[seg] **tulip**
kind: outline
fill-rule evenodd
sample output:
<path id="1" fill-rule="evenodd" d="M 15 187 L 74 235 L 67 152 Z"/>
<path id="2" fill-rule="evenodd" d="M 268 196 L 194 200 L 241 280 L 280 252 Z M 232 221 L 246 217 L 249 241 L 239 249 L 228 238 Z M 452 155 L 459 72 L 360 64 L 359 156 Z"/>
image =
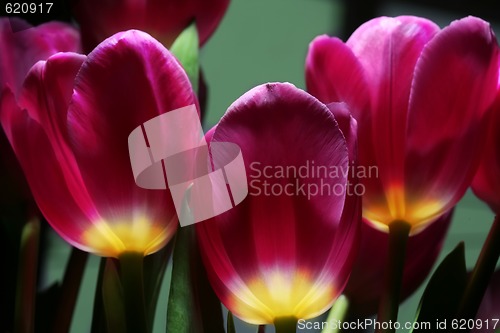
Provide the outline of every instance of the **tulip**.
<path id="1" fill-rule="evenodd" d="M 117 257 L 130 252 L 146 255 L 161 249 L 173 235 L 178 225 L 173 204 L 168 192 L 142 189 L 135 184 L 129 157 L 127 139 L 131 131 L 146 121 L 168 111 L 194 104 L 196 100 L 187 76 L 173 55 L 149 35 L 138 31 L 129 31 L 114 35 L 102 43 L 88 56 L 72 53 L 59 53 L 35 65 L 28 74 L 17 100 L 11 89 L 6 89 L 1 101 L 1 124 L 19 160 L 39 208 L 53 228 L 68 242 L 79 249 L 108 257 Z"/>
<path id="2" fill-rule="evenodd" d="M 79 35 L 76 29 L 67 24 L 52 22 L 35 27 L 18 18 L 0 18 L 0 98 L 4 87 L 8 87 L 17 95 L 30 68 L 39 60 L 45 60 L 50 56 L 58 52 L 78 52 L 80 45 Z M 30 196 L 27 184 L 4 132 L 0 130 L 0 150 L 2 158 L 0 162 L 0 188 L 2 188 L 0 202 L 4 205 L 11 207 L 17 203 L 29 200 Z M 13 27 L 22 28 L 20 32 L 13 32 Z"/>
<path id="3" fill-rule="evenodd" d="M 141 0 L 137 1 L 127 0 L 118 2 L 107 0 L 73 0 L 73 12 L 79 23 L 82 31 L 83 44 L 86 50 L 91 50 L 100 42 L 109 36 L 120 31 L 131 29 L 138 29 L 147 32 L 169 48 L 175 39 L 192 21 L 196 22 L 200 38 L 200 45 L 204 44 L 216 29 L 224 14 L 229 4 L 229 0 L 184 0 L 180 1 L 164 0 Z"/>
<path id="4" fill-rule="evenodd" d="M 414 233 L 453 207 L 463 195 L 470 184 L 477 166 L 485 131 L 487 109 L 493 100 L 497 85 L 498 67 L 496 39 L 488 23 L 477 18 L 469 17 L 453 22 L 442 30 L 432 22 L 419 17 L 403 16 L 394 18 L 383 17 L 374 19 L 364 24 L 344 43 L 338 39 L 320 36 L 311 43 L 306 63 L 306 78 L 308 90 L 325 103 L 340 101 L 348 103 L 359 125 L 359 165 L 378 166 L 379 177 L 360 179 L 367 189 L 363 199 L 363 216 L 379 228 L 386 229 L 393 221 L 405 221 Z"/>
<path id="5" fill-rule="evenodd" d="M 376 314 L 383 288 L 384 269 L 388 255 L 388 234 L 375 228 L 366 221 L 362 222 L 360 248 L 347 285 L 344 294 L 348 297 L 350 310 L 354 315 L 367 317 Z M 448 212 L 420 233 L 410 238 L 407 247 L 406 263 L 404 269 L 400 303 L 408 297 L 419 287 L 427 277 L 438 257 L 445 239 L 451 220 L 452 212 Z"/>
<path id="6" fill-rule="evenodd" d="M 396 18 L 382 17 L 371 20 L 359 27 L 345 43 L 336 38 L 320 36 L 311 43 L 306 62 L 306 82 L 309 91 L 323 102 L 347 102 L 359 124 L 359 164 L 366 167 L 377 166 L 378 176 L 359 179 L 366 189 L 363 199 L 363 217 L 375 227 L 389 232 L 389 246 L 385 285 L 379 307 L 378 321 L 396 321 L 408 238 L 411 233 L 415 234 L 454 206 L 463 195 L 471 182 L 477 167 L 485 132 L 487 110 L 494 98 L 498 79 L 498 53 L 496 39 L 488 23 L 472 16 L 453 22 L 442 30 L 430 20 L 409 16 L 401 16 Z M 376 331 L 395 332 L 391 329 Z"/>
<path id="7" fill-rule="evenodd" d="M 360 221 L 360 201 L 358 196 L 341 191 L 335 194 L 328 191 L 335 186 L 343 190 L 353 178 L 343 173 L 335 177 L 312 172 L 319 166 L 346 170 L 355 159 L 356 124 L 344 104 L 335 103 L 327 106 L 300 89 L 285 83 L 273 83 L 255 87 L 232 104 L 220 122 L 205 136 L 208 142 L 233 142 L 241 148 L 247 174 L 249 196 L 233 209 L 206 222 L 198 223 L 196 227 L 200 248 L 211 284 L 219 298 L 232 313 L 247 322 L 255 324 L 275 324 L 279 333 L 285 322 L 291 321 L 290 330 L 298 318 L 305 319 L 315 317 L 329 308 L 345 286 L 356 251 L 358 226 Z M 282 168 L 288 169 L 288 175 L 279 173 Z M 322 183 L 321 192 L 313 192 Z M 295 173 L 302 167 L 302 174 Z"/>

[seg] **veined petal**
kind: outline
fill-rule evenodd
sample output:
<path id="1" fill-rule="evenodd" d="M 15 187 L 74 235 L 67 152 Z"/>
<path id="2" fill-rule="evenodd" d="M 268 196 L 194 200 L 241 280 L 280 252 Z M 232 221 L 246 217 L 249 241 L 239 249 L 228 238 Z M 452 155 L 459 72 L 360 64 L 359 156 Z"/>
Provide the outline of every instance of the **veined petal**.
<path id="1" fill-rule="evenodd" d="M 334 116 L 345 139 L 348 147 L 349 159 L 351 162 L 353 164 L 357 162 L 358 149 L 357 145 L 358 129 L 358 125 L 356 120 L 352 116 L 349 109 L 347 104 L 343 103 L 328 103 L 327 106 Z"/>
<path id="2" fill-rule="evenodd" d="M 144 31 L 152 35 L 168 48 L 178 35 L 195 19 L 200 37 L 200 42 L 202 46 L 215 30 L 223 16 L 229 4 L 229 0 L 141 0 L 137 1 L 127 0 L 119 2 L 106 0 L 75 0 L 73 9 L 82 29 L 83 43 L 88 51 L 92 50 L 95 46 L 110 36 L 121 31 L 135 29 Z"/>
<path id="3" fill-rule="evenodd" d="M 32 27 L 23 20 L 16 18 L 0 18 L 0 45 L 2 45 L 0 52 L 0 90 L 7 84 L 12 90 L 16 96 L 30 68 L 39 60 L 45 60 L 52 55 L 58 52 L 78 52 L 80 47 L 80 40 L 78 31 L 70 25 L 58 22 L 54 22 L 46 23 L 36 27 Z M 11 25 L 27 26 L 25 29 L 15 33 L 11 30 Z"/>
<path id="4" fill-rule="evenodd" d="M 368 85 L 365 75 L 365 71 L 361 64 L 350 48 L 337 38 L 324 35 L 316 38 L 311 42 L 306 60 L 306 82 L 308 91 L 324 103 L 339 102 L 346 102 L 349 106 L 352 112 L 357 115 L 368 111 L 370 101 L 369 96 Z"/>
<path id="5" fill-rule="evenodd" d="M 49 138 L 40 124 L 29 116 L 28 112 L 19 108 L 16 103 L 14 95 L 10 90 L 6 90 L 2 95 L 0 107 L 0 117 L 3 128 L 11 144 L 22 167 L 31 190 L 39 208 L 53 228 L 69 243 L 85 251 L 93 251 L 81 240 L 80 236 L 89 223 L 89 215 L 93 211 L 83 211 L 75 198 L 76 193 L 68 188 L 65 176 L 67 171 L 59 162 Z"/>
<path id="6" fill-rule="evenodd" d="M 387 206 L 391 213 L 397 215 L 404 205 L 400 202 L 405 193 L 401 191 L 404 179 L 404 162 L 406 139 L 406 127 L 410 90 L 414 74 L 414 68 L 423 48 L 439 30 L 438 26 L 425 19 L 409 16 L 401 16 L 396 18 L 382 17 L 371 20 L 364 24 L 356 30 L 346 43 L 352 50 L 365 70 L 366 79 L 370 86 L 371 108 L 363 112 L 353 109 L 354 115 L 360 125 L 360 134 L 369 131 L 371 136 L 360 135 L 360 164 L 365 166 L 378 165 L 379 180 L 370 179 L 362 180 L 366 186 L 366 193 L 364 205 L 364 214 L 374 220 L 384 220 L 377 214 Z M 383 184 L 383 192 L 380 191 L 380 184 Z M 381 221 L 387 223 L 392 221 Z"/>
<path id="7" fill-rule="evenodd" d="M 498 78 L 498 53 L 496 40 L 488 23 L 473 17 L 469 17 L 454 22 L 437 34 L 425 47 L 417 63 L 410 97 L 405 166 L 405 211 L 401 217 L 410 216 L 413 224 L 424 223 L 452 207 L 462 196 L 469 185 L 476 170 L 479 160 L 486 133 L 485 115 L 496 94 Z"/>
<path id="8" fill-rule="evenodd" d="M 349 170 L 346 188 L 346 197 L 342 214 L 341 221 L 351 221 L 351 223 L 343 223 L 343 230 L 338 233 L 345 235 L 345 239 L 336 241 L 344 242 L 347 244 L 358 244 L 359 240 L 359 229 L 361 225 L 362 214 L 362 202 L 361 198 L 364 187 L 359 182 L 358 175 L 360 171 L 358 163 L 358 127 L 357 122 L 351 115 L 350 110 L 346 103 L 330 103 L 327 106 L 334 116 L 346 140 L 349 156 Z M 353 246 L 346 246 L 339 248 L 340 252 L 334 254 L 338 257 L 334 265 L 340 267 L 337 275 L 338 281 L 346 281 L 351 273 L 352 263 L 357 254 L 358 247 Z M 344 259 L 349 257 L 349 261 Z"/>
<path id="9" fill-rule="evenodd" d="M 161 114 L 196 103 L 196 99 L 186 74 L 176 59 L 157 41 L 145 33 L 137 31 L 127 31 L 111 37 L 99 45 L 88 57 L 77 76 L 74 91 L 68 113 L 68 129 L 71 145 L 89 193 L 103 220 L 95 224 L 98 230 L 102 224 L 115 228 L 114 233 L 123 235 L 118 237 L 124 241 L 124 248 L 135 248 L 133 233 L 144 232 L 143 243 L 155 234 L 161 235 L 159 243 L 154 245 L 150 252 L 157 250 L 169 240 L 176 228 L 176 215 L 170 194 L 164 190 L 151 190 L 138 187 L 135 182 L 130 164 L 128 145 L 128 136 L 133 130 L 147 121 Z M 125 236 L 125 230 L 130 230 L 131 234 Z M 89 231 L 88 238 L 95 234 Z"/>
<path id="10" fill-rule="evenodd" d="M 79 35 L 76 29 L 67 24 L 52 22 L 33 27 L 22 19 L 14 18 L 0 18 L 0 64 L 0 98 L 4 87 L 10 87 L 14 95 L 18 97 L 23 82 L 30 68 L 39 60 L 45 60 L 50 56 L 58 52 L 67 51 L 75 52 L 79 50 L 80 44 Z M 31 201 L 31 196 L 24 176 L 4 133 L 1 133 L 0 149 L 3 157 L 0 168 L 2 172 L 0 179 L 1 187 L 4 189 L 1 194 L 1 202 L 10 205 L 25 200 Z M 14 33 L 12 27 L 23 29 Z"/>
<path id="11" fill-rule="evenodd" d="M 345 198 L 345 191 L 340 191 L 339 195 L 324 193 L 310 193 L 310 188 L 324 184 L 323 191 L 336 185 L 345 190 L 347 174 L 318 176 L 319 167 L 334 167 L 345 170 L 348 166 L 348 151 L 345 139 L 334 118 L 326 106 L 311 96 L 289 84 L 264 84 L 253 89 L 236 101 L 229 109 L 213 133 L 212 142 L 233 142 L 241 147 L 246 167 L 250 194 L 244 201 L 233 209 L 211 220 L 197 225 L 198 237 L 211 282 L 220 299 L 233 313 L 246 321 L 259 324 L 270 323 L 277 317 L 294 315 L 300 318 L 309 318 L 320 314 L 330 306 L 343 287 L 345 277 L 341 271 L 349 259 L 346 248 L 351 248 L 352 240 L 345 233 L 345 224 L 351 224 L 353 220 L 341 219 Z M 308 175 L 292 174 L 300 168 L 310 170 Z M 264 182 L 268 182 L 271 189 L 269 194 L 265 195 Z M 303 194 L 297 188 L 301 186 L 306 189 Z M 282 189 L 282 193 L 276 193 L 277 189 Z"/>
<path id="12" fill-rule="evenodd" d="M 356 127 L 363 129 L 357 132 L 357 138 L 356 142 L 348 142 L 351 147 L 355 143 L 360 154 L 355 154 L 356 165 L 366 170 L 367 176 L 359 180 L 363 185 L 364 190 L 369 189 L 370 193 L 376 193 L 377 195 L 365 196 L 366 204 L 386 206 L 385 197 L 377 194 L 384 193 L 384 187 L 378 174 L 377 157 L 374 147 L 371 106 L 371 96 L 364 68 L 350 48 L 337 38 L 330 38 L 326 36 L 319 36 L 310 45 L 309 51 L 306 62 L 306 80 L 308 91 L 325 103 L 336 102 L 344 102 L 348 104 L 349 110 L 356 119 Z"/>
<path id="13" fill-rule="evenodd" d="M 68 141 L 67 122 L 67 113 L 73 91 L 73 88 L 76 76 L 87 56 L 74 53 L 59 53 L 52 56 L 46 61 L 40 61 L 32 67 L 25 80 L 19 98 L 19 104 L 22 109 L 26 109 L 30 117 L 40 123 L 47 132 L 51 141 Z"/>
<path id="14" fill-rule="evenodd" d="M 76 75 L 85 59 L 85 56 L 74 53 L 60 53 L 51 57 L 46 61 L 40 61 L 31 69 L 27 76 L 20 94 L 18 103 L 21 110 L 26 110 L 28 117 L 39 125 L 51 146 L 51 150 L 60 166 L 68 190 L 72 193 L 81 210 L 87 213 L 89 219 L 94 218 L 97 214 L 90 198 L 87 193 L 76 162 L 69 146 L 66 124 L 66 117 Z M 66 221 L 53 221 L 52 223 L 69 223 Z M 8 128 L 10 124 L 6 123 L 3 128 Z"/>

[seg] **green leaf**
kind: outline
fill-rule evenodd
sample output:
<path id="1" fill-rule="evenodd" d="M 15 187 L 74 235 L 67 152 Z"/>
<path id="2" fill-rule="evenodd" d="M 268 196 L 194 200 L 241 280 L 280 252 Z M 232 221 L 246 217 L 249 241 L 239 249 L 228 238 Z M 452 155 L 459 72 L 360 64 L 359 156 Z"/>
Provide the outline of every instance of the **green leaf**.
<path id="1" fill-rule="evenodd" d="M 227 317 L 227 325 L 226 332 L 229 333 L 235 333 L 236 331 L 234 321 L 234 319 L 232 314 L 229 310 Z"/>
<path id="2" fill-rule="evenodd" d="M 171 46 L 170 50 L 182 65 L 188 76 L 192 85 L 194 91 L 198 92 L 199 68 L 199 39 L 196 25 L 194 22 L 180 34 Z"/>
<path id="3" fill-rule="evenodd" d="M 417 313 L 417 322 L 429 322 L 437 329 L 435 325 L 437 320 L 441 321 L 446 320 L 448 324 L 454 318 L 466 287 L 467 279 L 467 272 L 465 258 L 465 250 L 463 241 L 446 257 L 438 267 L 432 276 L 423 294 Z M 419 332 L 424 330 L 415 329 L 411 332 Z"/>
<path id="4" fill-rule="evenodd" d="M 328 323 L 333 322 L 340 321 L 344 321 L 348 311 L 349 306 L 349 302 L 346 296 L 341 295 L 334 304 L 331 309 L 328 315 L 327 321 Z M 326 325 L 322 332 L 323 333 L 335 333 L 340 332 L 340 328 L 336 328 L 332 325 Z"/>
<path id="5" fill-rule="evenodd" d="M 221 305 L 210 286 L 203 266 L 196 242 L 196 238 L 194 226 L 190 225 L 179 229 L 176 236 L 173 257 L 172 275 L 170 289 L 167 313 L 167 332 L 186 333 L 224 333 L 224 326 Z"/>
<path id="6" fill-rule="evenodd" d="M 102 284 L 103 305 L 107 324 L 108 332 L 119 333 L 125 333 L 127 332 L 123 290 L 116 264 L 112 259 L 107 259 L 105 266 Z"/>
<path id="7" fill-rule="evenodd" d="M 195 331 L 191 327 L 195 325 L 195 318 L 192 317 L 192 313 L 195 306 L 192 291 L 190 288 L 192 281 L 190 274 L 190 262 L 191 258 L 189 256 L 190 230 L 186 228 L 180 228 L 177 233 L 175 240 L 175 244 L 173 256 L 173 262 L 171 284 L 167 312 L 167 332 L 189 333 Z"/>
<path id="8" fill-rule="evenodd" d="M 224 325 L 221 304 L 210 286 L 201 258 L 196 240 L 195 225 L 189 225 L 185 227 L 180 227 L 176 235 L 173 256 L 171 284 L 167 312 L 167 332 L 186 333 L 224 333 Z M 193 219 L 192 214 L 187 203 L 191 194 L 191 185 L 186 192 L 181 213 L 184 220 Z"/>

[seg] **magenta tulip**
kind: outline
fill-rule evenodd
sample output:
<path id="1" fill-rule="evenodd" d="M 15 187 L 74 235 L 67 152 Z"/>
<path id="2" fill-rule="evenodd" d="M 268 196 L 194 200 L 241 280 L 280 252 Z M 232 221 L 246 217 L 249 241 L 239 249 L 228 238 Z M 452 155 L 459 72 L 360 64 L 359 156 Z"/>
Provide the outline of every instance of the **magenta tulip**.
<path id="1" fill-rule="evenodd" d="M 359 125 L 359 153 L 360 165 L 378 167 L 379 176 L 360 180 L 367 190 L 363 198 L 363 216 L 379 228 L 386 229 L 393 221 L 403 221 L 411 225 L 414 233 L 453 207 L 463 195 L 470 184 L 476 170 L 484 138 L 487 110 L 492 102 L 497 88 L 498 68 L 497 42 L 489 24 L 477 18 L 469 17 L 453 22 L 442 30 L 432 22 L 419 17 L 402 16 L 394 18 L 382 17 L 371 20 L 356 30 L 346 43 L 336 38 L 318 37 L 311 43 L 306 65 L 306 78 L 308 90 L 325 103 L 341 101 L 348 103 Z"/>
<path id="2" fill-rule="evenodd" d="M 113 34 L 123 30 L 138 29 L 147 32 L 168 47 L 172 44 L 175 39 L 191 22 L 195 21 L 199 32 L 200 44 L 204 44 L 216 29 L 224 14 L 229 4 L 229 0 L 142 0 L 136 1 L 126 0 L 118 2 L 113 0 L 73 0 L 74 13 L 81 27 L 83 43 L 86 50 L 91 50 L 100 42 Z"/>
<path id="3" fill-rule="evenodd" d="M 360 248 L 348 283 L 344 292 L 349 300 L 351 311 L 359 316 L 369 316 L 376 314 L 384 285 L 384 270 L 388 256 L 388 234 L 375 228 L 365 220 L 361 228 L 361 235 Z M 410 238 L 408 242 L 401 294 L 401 302 L 412 294 L 422 283 L 426 279 L 439 255 L 451 221 L 452 213 L 450 212 L 441 217 L 420 233 Z"/>
<path id="4" fill-rule="evenodd" d="M 78 52 L 80 47 L 79 33 L 71 26 L 63 23 L 51 22 L 34 27 L 19 18 L 0 18 L 0 99 L 4 88 L 8 87 L 17 95 L 29 70 L 37 61 L 45 60 L 50 56 L 58 52 Z M 30 193 L 23 174 L 5 134 L 1 130 L 0 137 L 0 153 L 2 157 L 0 161 L 0 203 L 4 205 L 12 206 L 21 202 L 31 201 Z M 21 31 L 13 32 L 12 28 L 20 28 Z"/>
<path id="5" fill-rule="evenodd" d="M 346 194 L 345 187 L 356 180 L 345 174 L 332 175 L 333 170 L 346 170 L 355 157 L 356 124 L 344 104 L 335 103 L 327 106 L 305 92 L 290 84 L 274 83 L 256 87 L 234 102 L 216 127 L 206 135 L 209 142 L 233 142 L 241 147 L 246 169 L 249 192 L 248 197 L 233 209 L 209 221 L 197 224 L 197 231 L 200 247 L 212 286 L 224 305 L 237 316 L 251 324 L 273 324 L 284 318 L 312 318 L 326 311 L 342 291 L 347 281 L 356 251 L 358 226 L 360 221 L 360 201 L 358 196 Z M 329 170 L 327 175 L 320 170 L 325 167 Z"/>
<path id="6" fill-rule="evenodd" d="M 87 56 L 71 53 L 59 53 L 35 65 L 29 72 L 17 100 L 11 89 L 7 89 L 1 100 L 1 122 L 19 160 L 39 208 L 53 228 L 69 243 L 83 250 L 110 257 L 116 257 L 125 252 L 136 252 L 146 255 L 160 249 L 173 235 L 177 227 L 177 218 L 168 192 L 140 189 L 135 183 L 130 163 L 127 139 L 133 129 L 160 114 L 197 103 L 187 76 L 178 62 L 164 47 L 149 35 L 138 31 L 127 31 L 110 37 Z"/>

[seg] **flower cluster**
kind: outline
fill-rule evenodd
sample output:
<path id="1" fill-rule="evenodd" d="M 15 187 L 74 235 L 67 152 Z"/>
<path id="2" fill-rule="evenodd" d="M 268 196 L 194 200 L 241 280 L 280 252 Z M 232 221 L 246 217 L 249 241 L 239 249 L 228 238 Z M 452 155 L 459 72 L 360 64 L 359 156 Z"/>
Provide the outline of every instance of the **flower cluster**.
<path id="1" fill-rule="evenodd" d="M 13 207 L 23 212 L 16 241 L 22 247 L 13 273 L 20 272 L 16 296 L 5 299 L 16 312 L 2 324 L 6 330 L 35 331 L 34 308 L 39 231 L 37 223 L 23 221 L 28 218 L 43 218 L 74 250 L 76 259 L 89 253 L 104 257 L 94 308 L 93 331 L 150 333 L 158 300 L 159 289 L 171 256 L 173 263 L 166 329 L 170 332 L 223 332 L 221 303 L 228 309 L 227 332 L 234 332 L 233 315 L 252 325 L 274 325 L 279 333 L 295 332 L 296 322 L 318 317 L 333 307 L 337 316 L 345 295 L 350 307 L 341 319 L 368 317 L 378 312 L 380 322 L 396 321 L 399 303 L 414 292 L 429 275 L 439 255 L 457 204 L 469 187 L 499 215 L 500 211 L 500 164 L 498 127 L 500 123 L 499 48 L 488 22 L 470 16 L 453 22 L 443 29 L 427 19 L 411 16 L 374 18 L 359 27 L 345 43 L 337 37 L 319 36 L 311 42 L 305 63 L 306 91 L 290 83 L 266 83 L 251 89 L 232 104 L 218 123 L 199 140 L 209 148 L 226 141 L 240 147 L 246 179 L 238 179 L 228 167 L 222 171 L 213 151 L 192 150 L 191 157 L 223 175 L 229 192 L 221 193 L 210 175 L 205 175 L 206 187 L 214 191 L 203 202 L 215 211 L 219 197 L 232 193 L 234 184 L 249 189 L 249 194 L 241 203 L 231 196 L 232 208 L 191 226 L 180 227 L 178 213 L 190 215 L 189 197 L 201 194 L 188 185 L 183 208 L 174 203 L 172 188 L 145 189 L 137 185 L 131 165 L 129 134 L 139 127 L 145 133 L 146 161 L 154 155 L 147 129 L 153 119 L 196 108 L 198 116 L 203 113 L 198 52 L 218 26 L 229 4 L 229 0 L 139 1 L 72 1 L 72 8 L 79 27 L 56 21 L 33 27 L 18 18 L 0 18 L 0 110 L 2 162 L 0 208 Z M 500 221 L 496 220 L 473 272 L 467 276 L 460 247 L 446 258 L 431 279 L 422 300 L 417 321 L 427 321 L 433 301 L 446 299 L 434 319 L 457 318 L 471 319 L 498 316 L 497 273 L 486 291 L 500 252 Z M 70 258 L 61 291 L 54 300 L 59 310 L 48 320 L 54 332 L 67 332 L 85 261 Z M 167 136 L 182 143 L 187 126 L 177 123 L 158 127 L 158 132 L 174 130 L 178 137 Z M 200 171 L 178 155 L 179 175 L 194 175 Z M 162 159 L 154 165 L 168 184 L 168 159 Z M 164 147 L 171 150 L 179 142 L 164 142 Z M 14 33 L 11 28 L 13 23 L 26 28 Z M 222 148 L 221 157 L 233 154 Z M 450 275 L 457 283 L 445 284 Z"/>

